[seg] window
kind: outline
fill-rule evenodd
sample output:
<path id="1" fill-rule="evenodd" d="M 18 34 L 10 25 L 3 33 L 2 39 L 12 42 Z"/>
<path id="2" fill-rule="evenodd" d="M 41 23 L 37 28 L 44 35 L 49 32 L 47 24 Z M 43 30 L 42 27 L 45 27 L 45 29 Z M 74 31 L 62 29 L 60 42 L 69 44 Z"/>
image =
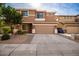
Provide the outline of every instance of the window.
<path id="1" fill-rule="evenodd" d="M 23 11 L 23 16 L 28 16 L 29 14 L 29 12 L 27 11 Z"/>
<path id="2" fill-rule="evenodd" d="M 44 18 L 44 13 L 40 12 L 37 12 L 36 17 L 37 18 Z"/>

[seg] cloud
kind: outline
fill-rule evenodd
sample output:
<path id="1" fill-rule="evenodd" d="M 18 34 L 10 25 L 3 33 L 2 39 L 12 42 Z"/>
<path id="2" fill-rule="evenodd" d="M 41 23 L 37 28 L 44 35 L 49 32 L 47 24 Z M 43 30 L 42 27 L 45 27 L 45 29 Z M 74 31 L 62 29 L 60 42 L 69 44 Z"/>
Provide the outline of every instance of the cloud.
<path id="1" fill-rule="evenodd" d="M 59 14 L 61 14 L 64 15 L 62 14 L 66 15 L 70 15 L 74 14 L 72 15 L 79 14 L 79 3 L 41 3 L 40 9 L 41 8 L 42 9 L 56 11 L 58 15 Z M 12 3 L 10 4 L 6 4 L 9 5 L 15 8 L 27 8 L 25 9 L 33 8 L 32 4 L 31 6 L 30 3 L 14 3 L 16 4 Z"/>

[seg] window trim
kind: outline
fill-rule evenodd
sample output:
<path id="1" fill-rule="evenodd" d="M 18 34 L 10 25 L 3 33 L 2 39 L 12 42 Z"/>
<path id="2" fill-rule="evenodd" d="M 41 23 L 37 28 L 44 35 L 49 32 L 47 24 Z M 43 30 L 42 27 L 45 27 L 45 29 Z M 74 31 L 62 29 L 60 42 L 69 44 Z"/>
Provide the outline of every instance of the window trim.
<path id="1" fill-rule="evenodd" d="M 23 11 L 22 10 L 22 15 L 23 13 L 24 12 L 26 12 L 27 11 L 28 15 L 26 16 L 24 14 L 23 17 L 27 17 L 29 16 L 29 10 L 25 10 Z"/>
<path id="2" fill-rule="evenodd" d="M 36 19 L 44 19 L 45 17 L 44 18 L 45 14 L 44 12 L 37 12 L 36 15 Z M 37 13 L 43 13 L 43 18 L 37 18 Z"/>

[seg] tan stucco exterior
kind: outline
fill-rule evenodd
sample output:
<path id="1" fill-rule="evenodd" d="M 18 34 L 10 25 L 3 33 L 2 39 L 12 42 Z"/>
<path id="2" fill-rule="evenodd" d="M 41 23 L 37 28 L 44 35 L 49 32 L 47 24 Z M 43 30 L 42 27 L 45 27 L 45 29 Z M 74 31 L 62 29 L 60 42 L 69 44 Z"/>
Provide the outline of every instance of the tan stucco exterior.
<path id="1" fill-rule="evenodd" d="M 76 15 L 55 15 L 55 12 L 41 11 L 40 9 L 40 11 L 33 9 L 18 9 L 17 11 L 22 14 L 22 11 L 24 11 L 28 10 L 29 11 L 29 15 L 27 16 L 23 16 L 22 21 L 23 24 L 32 24 L 32 27 L 33 33 L 42 33 L 43 35 L 43 33 L 47 34 L 54 33 L 54 32 L 55 27 L 54 29 L 55 25 L 57 28 L 59 26 L 58 23 L 61 22 L 65 25 L 62 26 L 62 28 L 66 30 L 66 33 L 79 33 L 79 22 L 75 22 L 75 19 L 79 17 L 76 17 Z M 44 13 L 44 18 L 40 20 L 43 20 L 41 21 L 38 20 L 37 22 L 36 18 L 37 20 L 36 16 L 37 12 L 41 12 Z M 58 19 L 58 21 L 55 20 Z M 44 19 L 45 19 L 45 20 L 44 21 Z"/>

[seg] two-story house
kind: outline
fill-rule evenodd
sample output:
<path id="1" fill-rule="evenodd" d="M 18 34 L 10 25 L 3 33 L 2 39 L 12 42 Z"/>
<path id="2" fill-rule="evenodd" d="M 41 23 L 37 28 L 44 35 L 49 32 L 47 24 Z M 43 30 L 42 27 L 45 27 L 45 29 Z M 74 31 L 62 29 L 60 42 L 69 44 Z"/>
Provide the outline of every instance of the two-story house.
<path id="1" fill-rule="evenodd" d="M 42 10 L 28 9 L 18 9 L 17 12 L 19 12 L 23 15 L 22 22 L 22 30 L 32 33 L 46 33 L 44 34 L 49 33 L 54 33 L 54 27 L 56 24 L 56 19 L 55 12 L 48 11 Z"/>
<path id="2" fill-rule="evenodd" d="M 35 33 L 39 34 L 37 33 L 41 34 L 39 33 L 44 34 L 50 34 L 54 33 L 55 27 L 58 26 L 58 22 L 62 22 L 64 25 L 65 30 L 66 28 L 66 33 L 79 33 L 79 29 L 78 31 L 79 27 L 79 22 L 77 22 L 75 21 L 76 17 L 75 15 L 55 15 L 55 12 L 51 11 L 42 10 L 28 9 L 17 9 L 17 12 L 21 13 L 23 15 L 22 22 L 22 30 L 30 33 Z"/>
<path id="3" fill-rule="evenodd" d="M 67 33 L 74 34 L 74 33 L 78 34 L 79 32 L 79 15 L 57 15 L 57 17 L 59 20 L 59 22 L 61 22 L 65 25 L 63 27 L 65 28 L 66 32 Z"/>

